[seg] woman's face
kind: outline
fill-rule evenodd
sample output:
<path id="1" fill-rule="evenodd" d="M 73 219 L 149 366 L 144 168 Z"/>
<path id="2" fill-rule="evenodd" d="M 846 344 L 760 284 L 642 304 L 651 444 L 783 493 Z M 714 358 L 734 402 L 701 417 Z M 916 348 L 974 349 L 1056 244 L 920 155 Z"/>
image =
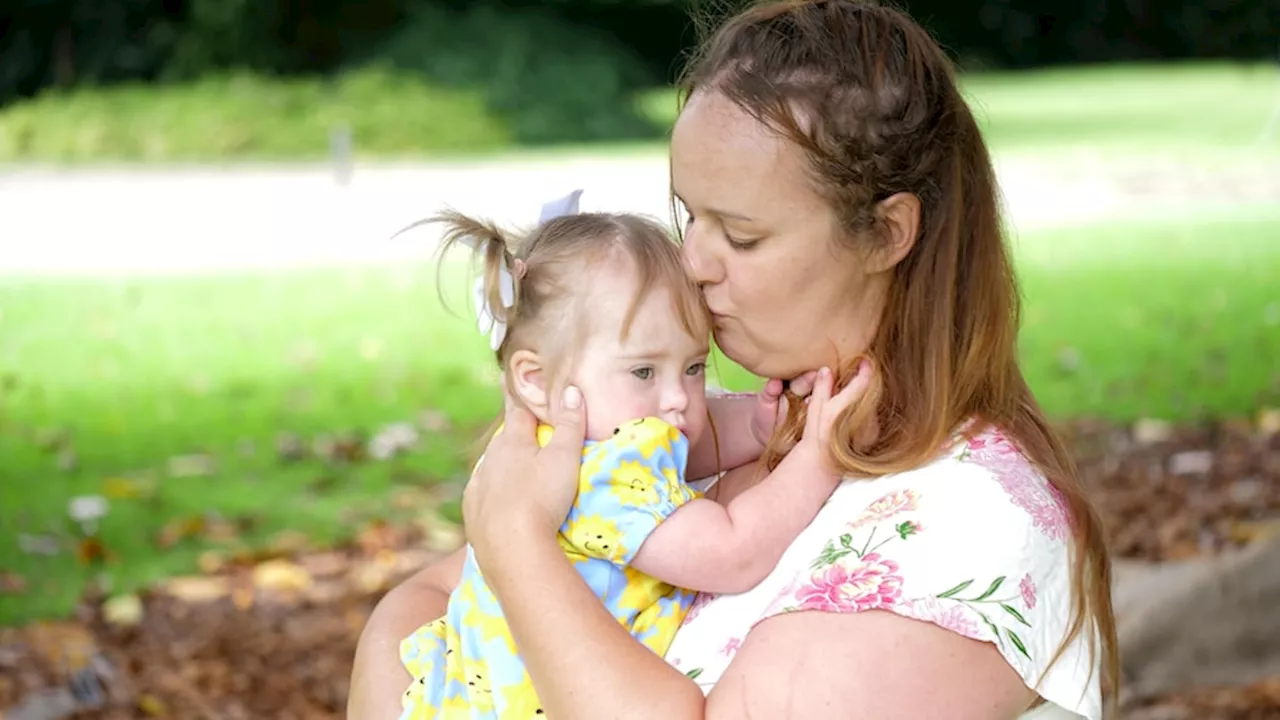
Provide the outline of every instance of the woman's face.
<path id="1" fill-rule="evenodd" d="M 789 379 L 822 366 L 848 362 L 871 343 L 890 283 L 888 272 L 867 272 L 859 254 L 838 239 L 839 225 L 835 212 L 817 191 L 801 150 L 717 92 L 699 91 L 690 99 L 673 129 L 671 156 L 673 189 L 688 215 L 684 235 L 684 256 L 713 314 L 716 344 L 733 360 L 759 376 Z"/>

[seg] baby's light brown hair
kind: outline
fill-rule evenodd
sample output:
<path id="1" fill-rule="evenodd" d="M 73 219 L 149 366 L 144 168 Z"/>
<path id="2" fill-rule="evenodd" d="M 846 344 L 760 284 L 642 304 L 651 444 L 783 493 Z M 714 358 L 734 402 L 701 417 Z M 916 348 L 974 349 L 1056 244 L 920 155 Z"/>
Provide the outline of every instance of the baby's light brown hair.
<path id="1" fill-rule="evenodd" d="M 707 338 L 710 332 L 710 317 L 698 287 L 686 272 L 678 245 L 662 225 L 643 216 L 621 213 L 581 213 L 562 216 L 546 221 L 527 233 L 511 233 L 490 222 L 448 210 L 422 222 L 442 224 L 446 229 L 436 270 L 443 272 L 445 253 L 459 245 L 470 246 L 483 266 L 484 299 L 496 320 L 506 324 L 506 333 L 495 354 L 500 367 L 506 371 L 511 354 L 523 348 L 539 353 L 552 381 L 567 372 L 590 327 L 592 304 L 590 300 L 592 268 L 625 258 L 636 277 L 636 290 L 619 333 L 625 340 L 639 307 L 652 289 L 665 288 L 670 292 L 676 315 L 690 337 Z M 508 309 L 500 300 L 500 279 L 502 267 L 508 268 L 514 281 L 514 303 Z"/>

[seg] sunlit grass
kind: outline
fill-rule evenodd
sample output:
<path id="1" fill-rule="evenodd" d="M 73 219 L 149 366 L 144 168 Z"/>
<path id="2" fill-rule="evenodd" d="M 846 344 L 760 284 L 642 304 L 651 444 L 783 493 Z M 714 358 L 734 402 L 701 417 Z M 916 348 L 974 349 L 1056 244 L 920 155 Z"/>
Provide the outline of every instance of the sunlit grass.
<path id="1" fill-rule="evenodd" d="M 162 551 L 155 540 L 167 523 L 211 512 L 246 522 L 242 543 L 249 548 L 284 530 L 301 531 L 320 544 L 348 538 L 368 522 L 395 514 L 390 498 L 397 488 L 459 481 L 473 449 L 469 443 L 499 407 L 492 358 L 469 317 L 443 311 L 428 267 L 372 267 L 198 278 L 51 281 L 11 280 L 0 286 L 0 457 L 0 569 L 23 574 L 31 587 L 26 595 L 0 596 L 0 626 L 27 616 L 67 611 L 90 573 L 66 548 L 50 559 L 18 550 L 16 534 L 53 536 L 71 543 L 66 502 L 75 495 L 107 492 L 123 478 L 142 490 L 143 498 L 114 500 L 100 537 L 119 562 L 107 566 L 119 591 L 192 569 L 201 543 L 190 541 Z M 1192 222 L 1096 225 L 1020 235 L 1014 242 L 1027 303 L 1021 347 L 1028 380 L 1055 419 L 1090 414 L 1125 422 L 1145 416 L 1176 420 L 1251 412 L 1263 402 L 1278 403 L 1280 356 L 1280 210 L 1261 210 Z M 310 441 L 349 432 L 371 435 L 390 422 L 417 422 L 425 410 L 444 414 L 453 430 L 429 434 L 417 452 L 391 461 L 334 465 L 315 460 L 283 462 L 275 447 L 284 433 Z M 205 453 L 215 461 L 208 477 L 170 477 L 171 458 Z M 451 274 L 446 294 L 458 311 L 465 311 L 464 274 Z M 756 380 L 722 360 L 725 384 L 753 388 Z M 74 453 L 74 467 L 61 470 L 59 454 Z"/>

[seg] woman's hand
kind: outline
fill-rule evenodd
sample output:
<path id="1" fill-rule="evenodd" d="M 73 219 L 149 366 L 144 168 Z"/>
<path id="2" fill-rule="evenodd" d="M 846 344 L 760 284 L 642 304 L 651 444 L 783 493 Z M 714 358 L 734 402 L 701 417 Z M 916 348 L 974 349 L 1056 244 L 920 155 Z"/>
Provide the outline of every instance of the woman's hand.
<path id="1" fill-rule="evenodd" d="M 576 497 L 586 424 L 581 392 L 575 387 L 567 387 L 553 407 L 551 421 L 555 431 L 546 447 L 539 447 L 536 437 L 537 419 L 527 410 L 513 402 L 504 385 L 505 410 L 503 428 L 492 440 L 463 494 L 462 511 L 467 537 L 481 566 L 502 554 L 504 548 L 539 537 L 553 538 L 563 523 Z"/>

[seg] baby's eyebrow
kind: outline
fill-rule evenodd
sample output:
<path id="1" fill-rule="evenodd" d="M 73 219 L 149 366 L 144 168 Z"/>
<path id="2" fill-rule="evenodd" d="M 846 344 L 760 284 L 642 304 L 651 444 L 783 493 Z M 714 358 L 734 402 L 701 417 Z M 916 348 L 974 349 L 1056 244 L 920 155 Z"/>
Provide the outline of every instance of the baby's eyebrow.
<path id="1" fill-rule="evenodd" d="M 631 361 L 652 361 L 662 359 L 668 353 L 658 350 L 650 351 L 630 352 L 619 355 L 619 359 Z"/>

